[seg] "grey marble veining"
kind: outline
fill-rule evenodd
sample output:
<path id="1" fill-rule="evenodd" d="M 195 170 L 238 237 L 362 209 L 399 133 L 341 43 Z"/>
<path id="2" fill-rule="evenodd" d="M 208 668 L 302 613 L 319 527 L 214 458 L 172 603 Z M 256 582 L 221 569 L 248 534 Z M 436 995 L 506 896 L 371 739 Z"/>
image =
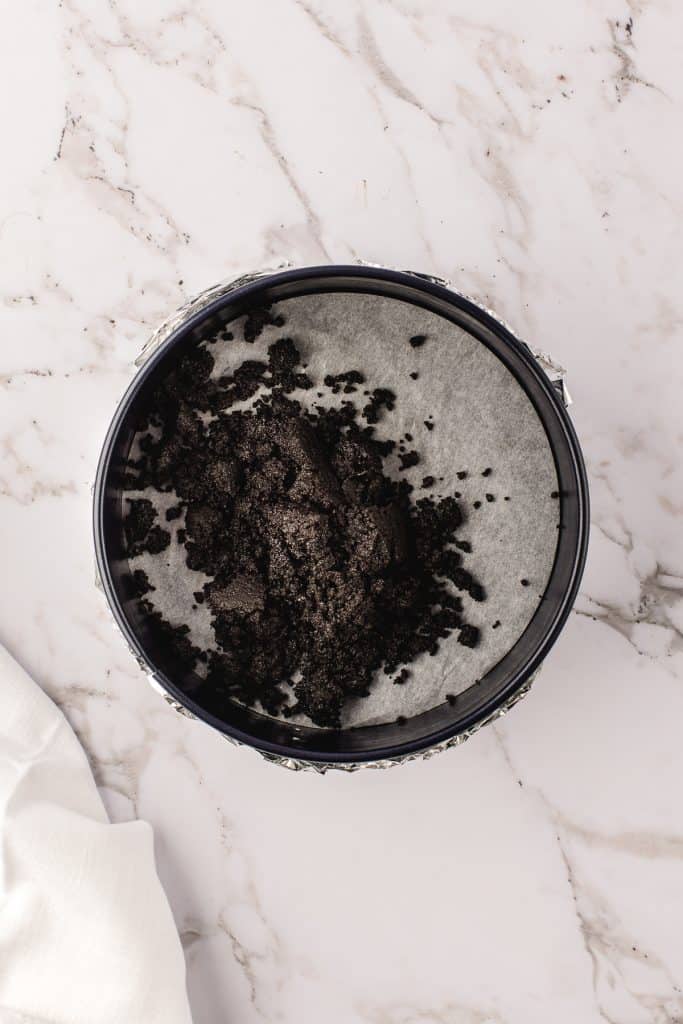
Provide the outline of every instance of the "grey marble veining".
<path id="1" fill-rule="evenodd" d="M 0 522 L 3 534 L 0 638 L 66 711 L 81 738 L 112 817 L 145 816 L 155 827 L 158 864 L 186 951 L 190 995 L 197 1024 L 324 1019 L 334 1024 L 670 1024 L 683 1018 L 681 742 L 683 711 L 683 513 L 680 217 L 683 209 L 680 56 L 683 9 L 667 0 L 516 5 L 446 0 L 301 0 L 148 4 L 30 0 L 7 13 L 0 38 L 4 144 L 0 178 Z M 115 631 L 93 579 L 89 488 L 107 424 L 151 330 L 183 301 L 211 283 L 284 258 L 303 263 L 361 258 L 442 275 L 508 320 L 519 334 L 566 365 L 592 484 L 593 521 L 588 567 L 577 609 L 530 695 L 510 714 L 454 752 L 392 771 L 318 777 L 281 771 L 175 714 L 150 689 Z"/>

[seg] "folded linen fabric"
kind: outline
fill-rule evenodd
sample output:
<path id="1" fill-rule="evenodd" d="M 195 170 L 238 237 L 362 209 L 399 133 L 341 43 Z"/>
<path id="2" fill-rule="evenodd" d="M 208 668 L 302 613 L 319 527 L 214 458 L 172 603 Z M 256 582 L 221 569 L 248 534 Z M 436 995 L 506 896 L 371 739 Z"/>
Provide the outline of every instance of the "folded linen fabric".
<path id="1" fill-rule="evenodd" d="M 192 1024 L 185 988 L 185 966 L 177 931 L 155 867 L 152 829 L 143 821 L 110 824 L 83 751 L 61 711 L 0 646 L 0 1023 L 12 1024 Z"/>

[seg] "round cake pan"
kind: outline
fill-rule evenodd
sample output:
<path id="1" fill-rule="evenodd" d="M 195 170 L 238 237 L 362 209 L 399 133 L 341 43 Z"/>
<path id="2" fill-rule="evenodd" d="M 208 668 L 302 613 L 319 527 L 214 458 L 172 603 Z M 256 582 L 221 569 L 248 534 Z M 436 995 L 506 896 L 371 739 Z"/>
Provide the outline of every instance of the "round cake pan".
<path id="1" fill-rule="evenodd" d="M 177 710 L 206 723 L 232 741 L 252 746 L 267 758 L 291 768 L 354 770 L 362 766 L 383 767 L 416 757 L 424 757 L 464 741 L 478 728 L 505 713 L 527 690 L 566 621 L 577 592 L 585 562 L 589 525 L 588 486 L 580 447 L 567 412 L 568 397 L 562 371 L 517 338 L 501 320 L 442 281 L 428 276 L 365 265 L 312 267 L 256 273 L 206 291 L 185 306 L 155 333 L 144 351 L 139 370 L 116 411 L 102 449 L 94 491 L 94 536 L 98 574 L 115 620 L 150 681 Z M 510 386 L 521 388 L 541 425 L 552 459 L 557 487 L 557 539 L 543 590 L 525 628 L 510 647 L 485 673 L 451 700 L 444 700 L 401 721 L 382 721 L 335 730 L 326 730 L 265 715 L 236 702 L 218 716 L 210 706 L 201 706 L 190 696 L 194 686 L 155 651 L 126 585 L 131 575 L 123 535 L 125 493 L 121 484 L 145 396 L 181 353 L 209 338 L 256 305 L 331 294 L 393 300 L 448 322 L 487 350 L 510 377 Z M 420 686 L 419 669 L 411 685 Z"/>

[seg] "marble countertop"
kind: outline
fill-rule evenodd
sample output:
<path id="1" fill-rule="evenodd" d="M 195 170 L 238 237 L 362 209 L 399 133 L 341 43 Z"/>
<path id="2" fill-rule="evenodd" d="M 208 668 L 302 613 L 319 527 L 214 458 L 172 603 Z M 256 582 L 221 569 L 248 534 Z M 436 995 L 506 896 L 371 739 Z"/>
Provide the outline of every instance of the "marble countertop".
<path id="1" fill-rule="evenodd" d="M 2 543 L 0 638 L 68 715 L 89 756 L 108 811 L 116 821 L 140 815 L 154 825 L 158 863 L 186 953 L 195 1024 L 324 1021 L 330 1024 L 667 1024 L 683 1019 L 683 743 L 683 460 L 680 219 L 683 213 L 682 84 L 680 61 L 683 8 L 667 0 L 582 0 L 572 5 L 463 0 L 290 0 L 136 4 L 129 0 L 29 0 L 4 11 L 0 33 L 3 151 L 0 167 L 0 524 Z M 443 275 L 499 312 L 523 336 L 566 366 L 592 487 L 593 523 L 588 567 L 575 611 L 530 695 L 508 716 L 455 751 L 389 771 L 317 776 L 280 770 L 173 712 L 150 688 L 115 630 L 94 579 L 89 493 L 104 432 L 151 329 L 191 294 L 242 269 L 271 265 L 284 257 L 301 264 L 362 259 Z"/>

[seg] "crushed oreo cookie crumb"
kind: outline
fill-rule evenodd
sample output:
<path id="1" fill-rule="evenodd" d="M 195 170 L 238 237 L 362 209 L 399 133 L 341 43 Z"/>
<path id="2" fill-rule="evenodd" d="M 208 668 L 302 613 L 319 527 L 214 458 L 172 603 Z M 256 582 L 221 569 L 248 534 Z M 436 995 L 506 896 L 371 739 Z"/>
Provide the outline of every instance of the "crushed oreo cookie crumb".
<path id="1" fill-rule="evenodd" d="M 261 334 L 267 325 L 283 326 L 285 322 L 283 317 L 277 314 L 273 314 L 270 306 L 261 306 L 250 311 L 245 320 L 243 332 L 244 340 L 249 343 L 253 343 Z"/>
<path id="2" fill-rule="evenodd" d="M 167 548 L 170 542 L 170 533 L 154 523 L 158 515 L 150 499 L 141 499 L 128 499 L 128 512 L 124 521 L 124 528 L 128 557 L 134 557 L 144 552 L 155 554 L 159 553 Z"/>
<path id="3" fill-rule="evenodd" d="M 325 385 L 331 390 L 333 394 L 338 394 L 341 389 L 346 394 L 355 393 L 358 385 L 365 382 L 365 378 L 363 374 L 356 370 L 351 370 L 335 375 L 329 374 L 325 376 L 324 381 Z"/>
<path id="4" fill-rule="evenodd" d="M 380 387 L 374 389 L 371 393 L 369 403 L 362 409 L 362 415 L 369 424 L 376 424 L 379 420 L 382 408 L 386 408 L 387 411 L 392 411 L 394 408 L 396 397 L 395 393 L 389 389 Z"/>
<path id="5" fill-rule="evenodd" d="M 124 584 L 126 595 L 130 598 L 142 598 L 146 594 L 156 589 L 151 584 L 145 571 L 141 569 L 136 569 L 128 576 L 124 577 Z"/>
<path id="6" fill-rule="evenodd" d="M 458 639 L 460 644 L 472 648 L 478 645 L 480 633 L 476 627 L 468 624 L 465 624 L 459 628 L 459 634 Z"/>
<path id="7" fill-rule="evenodd" d="M 140 610 L 167 664 L 188 673 L 199 663 L 206 664 L 206 678 L 193 676 L 193 700 L 210 703 L 215 713 L 234 699 L 273 714 L 305 715 L 318 726 L 338 728 L 345 703 L 368 694 L 376 672 L 383 669 L 403 686 L 412 674 L 405 667 L 422 653 L 438 654 L 441 641 L 456 630 L 459 643 L 472 648 L 480 641 L 479 630 L 467 622 L 464 600 L 453 588 L 477 602 L 486 599 L 483 587 L 461 564 L 467 541 L 455 546 L 464 513 L 454 497 L 411 499 L 412 485 L 386 475 L 383 460 L 397 447 L 394 441 L 375 438 L 373 426 L 382 410 L 392 411 L 397 397 L 387 388 L 374 388 L 361 415 L 350 401 L 306 411 L 291 393 L 314 382 L 301 370 L 298 348 L 291 338 L 281 338 L 268 347 L 268 364 L 249 359 L 217 381 L 211 375 L 215 361 L 205 346 L 190 351 L 156 387 L 142 425 L 141 456 L 127 467 L 128 488 L 174 494 L 186 518 L 175 538 L 185 547 L 187 568 L 209 576 L 209 582 L 193 595 L 197 604 L 208 604 L 217 649 L 201 651 L 191 642 L 188 626 L 171 626 L 144 595 L 138 595 Z M 154 506 L 146 499 L 132 498 L 124 523 L 129 557 L 164 550 L 171 536 L 158 526 Z M 245 340 L 255 340 L 267 325 L 283 326 L 283 318 L 263 306 L 245 319 Z M 360 371 L 347 371 L 325 383 L 332 395 L 361 383 Z M 400 455 L 402 470 L 420 463 L 418 451 Z M 251 408 L 231 408 L 245 397 L 254 399 Z"/>
<path id="8" fill-rule="evenodd" d="M 399 455 L 399 470 L 404 471 L 420 463 L 420 457 L 417 451 L 412 450 Z"/>

